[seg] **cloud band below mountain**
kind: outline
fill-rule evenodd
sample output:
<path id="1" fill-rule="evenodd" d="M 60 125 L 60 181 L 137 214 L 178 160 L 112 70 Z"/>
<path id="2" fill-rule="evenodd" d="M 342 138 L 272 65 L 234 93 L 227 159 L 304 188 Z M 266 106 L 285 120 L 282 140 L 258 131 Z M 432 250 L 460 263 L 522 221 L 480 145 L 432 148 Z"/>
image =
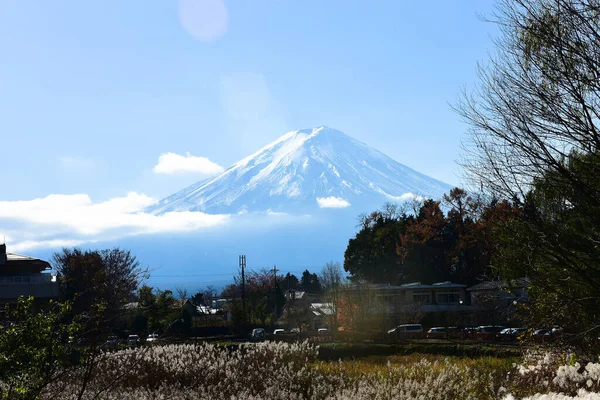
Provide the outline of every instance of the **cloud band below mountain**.
<path id="1" fill-rule="evenodd" d="M 150 233 L 191 231 L 226 224 L 231 216 L 224 214 L 207 214 L 199 212 L 173 212 L 162 215 L 145 214 L 144 209 L 155 202 L 151 197 L 131 191 L 125 196 L 94 203 L 88 195 L 84 194 L 65 195 L 61 194 L 54 194 L 41 198 L 25 201 L 0 201 L 0 231 L 11 239 L 10 248 L 15 252 L 40 247 L 54 247 L 78 245 L 84 243 Z"/>
<path id="2" fill-rule="evenodd" d="M 0 201 L 0 237 L 5 236 L 9 252 L 20 252 L 43 248 L 55 248 L 77 246 L 108 241 L 112 241 L 127 237 L 150 234 L 198 232 L 215 233 L 217 229 L 230 229 L 254 230 L 258 227 L 267 227 L 290 223 L 296 224 L 302 221 L 310 222 L 310 216 L 306 215 L 297 216 L 269 210 L 261 212 L 230 214 L 210 214 L 193 211 L 168 212 L 160 215 L 151 214 L 145 211 L 151 205 L 155 203 L 155 199 L 143 194 L 131 192 L 126 195 L 100 202 L 95 202 L 86 194 L 54 194 L 41 198 L 23 201 Z"/>

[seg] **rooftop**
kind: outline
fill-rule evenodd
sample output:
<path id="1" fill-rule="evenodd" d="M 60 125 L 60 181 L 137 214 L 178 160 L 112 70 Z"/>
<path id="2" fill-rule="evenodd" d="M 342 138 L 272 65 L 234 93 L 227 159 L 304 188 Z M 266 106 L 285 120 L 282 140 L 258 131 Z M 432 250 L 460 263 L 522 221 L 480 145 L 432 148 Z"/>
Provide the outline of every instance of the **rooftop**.
<path id="1" fill-rule="evenodd" d="M 449 281 L 439 282 L 431 284 L 424 284 L 420 282 L 413 282 L 400 285 L 400 286 L 388 284 L 354 284 L 349 287 L 349 290 L 375 290 L 379 291 L 390 290 L 399 290 L 422 289 L 451 288 L 465 288 L 466 285 L 457 283 L 453 283 Z"/>
<path id="2" fill-rule="evenodd" d="M 412 289 L 416 288 L 421 289 L 428 289 L 432 288 L 432 285 L 424 284 L 423 284 L 420 282 L 412 282 L 410 283 L 402 284 L 400 287 L 403 289 Z"/>
<path id="3" fill-rule="evenodd" d="M 24 255 L 22 255 L 14 253 L 6 253 L 7 259 L 7 261 L 34 261 L 39 260 L 39 259 Z"/>
<path id="4" fill-rule="evenodd" d="M 449 281 L 447 281 L 443 282 L 434 283 L 431 285 L 435 288 L 440 288 L 438 287 L 447 288 L 463 288 L 467 286 L 463 284 L 453 283 Z"/>
<path id="5" fill-rule="evenodd" d="M 484 281 L 474 285 L 468 288 L 467 290 L 471 291 L 488 290 L 505 289 L 509 287 L 504 280 L 495 280 L 493 281 Z M 519 288 L 522 288 L 527 286 L 529 282 L 528 278 L 519 278 L 511 281 L 511 286 Z"/>
<path id="6" fill-rule="evenodd" d="M 285 293 L 286 300 L 292 298 L 296 300 L 300 300 L 306 297 L 314 296 L 309 293 L 308 293 L 304 291 L 292 290 Z"/>
<path id="7" fill-rule="evenodd" d="M 36 258 L 15 253 L 6 252 L 6 244 L 0 244 L 0 266 L 2 267 L 3 273 L 8 273 L 13 276 L 19 269 L 29 273 L 38 273 L 46 270 L 50 270 L 51 268 L 50 264 L 46 261 Z"/>
<path id="8" fill-rule="evenodd" d="M 366 289 L 375 290 L 388 290 L 401 289 L 404 287 L 400 286 L 392 285 L 388 283 L 386 284 L 374 284 L 368 283 L 370 284 L 353 284 L 348 287 L 349 290 L 368 290 Z"/>
<path id="9" fill-rule="evenodd" d="M 319 316 L 324 316 L 331 315 L 335 314 L 333 304 L 329 303 L 312 303 L 310 307 L 314 315 Z"/>

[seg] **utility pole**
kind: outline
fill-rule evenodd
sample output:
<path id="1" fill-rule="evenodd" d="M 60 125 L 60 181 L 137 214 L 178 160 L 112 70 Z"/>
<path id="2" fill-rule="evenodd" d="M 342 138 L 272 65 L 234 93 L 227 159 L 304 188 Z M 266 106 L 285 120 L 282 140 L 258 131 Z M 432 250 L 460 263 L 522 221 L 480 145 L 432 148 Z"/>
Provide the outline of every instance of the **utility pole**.
<path id="1" fill-rule="evenodd" d="M 277 269 L 275 264 L 273 269 L 274 273 L 274 315 L 273 324 L 275 324 L 277 307 L 277 274 Z"/>
<path id="2" fill-rule="evenodd" d="M 240 255 L 239 258 L 239 267 L 241 268 L 242 286 L 242 301 L 244 313 L 246 309 L 245 304 L 246 297 L 245 280 L 246 255 Z"/>

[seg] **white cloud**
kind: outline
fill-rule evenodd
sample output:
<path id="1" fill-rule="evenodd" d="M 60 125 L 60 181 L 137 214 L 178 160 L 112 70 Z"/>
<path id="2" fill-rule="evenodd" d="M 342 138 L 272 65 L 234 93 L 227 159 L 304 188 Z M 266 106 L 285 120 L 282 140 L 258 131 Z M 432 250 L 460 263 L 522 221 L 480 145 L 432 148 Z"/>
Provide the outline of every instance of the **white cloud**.
<path id="1" fill-rule="evenodd" d="M 127 236 L 154 233 L 194 231 L 224 225 L 231 219 L 228 214 L 207 214 L 199 212 L 173 212 L 162 215 L 145 214 L 144 209 L 156 201 L 147 195 L 130 192 L 126 196 L 94 203 L 87 194 L 66 195 L 56 194 L 28 201 L 0 201 L 0 234 L 10 235 L 10 246 L 13 251 L 21 251 L 34 248 L 70 246 L 102 240 L 112 240 Z"/>
<path id="2" fill-rule="evenodd" d="M 317 202 L 320 208 L 345 208 L 350 206 L 351 204 L 347 201 L 341 198 L 332 196 L 330 197 L 322 198 L 324 197 L 317 198 Z"/>
<path id="3" fill-rule="evenodd" d="M 212 176 L 224 171 L 223 167 L 211 161 L 207 158 L 203 157 L 194 156 L 187 152 L 185 156 L 170 152 L 159 155 L 158 162 L 154 167 L 153 172 L 160 174 L 174 174 L 186 172 L 191 172 L 206 176 Z"/>
<path id="4" fill-rule="evenodd" d="M 412 200 L 423 201 L 426 199 L 425 198 L 419 195 L 409 192 L 408 192 L 399 196 L 387 195 L 387 197 L 395 201 L 402 202 Z"/>
<path id="5" fill-rule="evenodd" d="M 270 209 L 269 208 L 266 212 L 267 215 L 274 216 L 286 216 L 290 215 L 290 214 L 283 212 L 274 211 Z"/>
<path id="6" fill-rule="evenodd" d="M 9 243 L 7 251 L 19 253 L 19 252 L 31 250 L 41 248 L 53 248 L 72 247 L 81 245 L 87 242 L 80 240 L 65 240 L 57 239 L 55 240 L 40 240 L 42 241 L 28 240 L 18 242 L 13 245 L 10 241 Z"/>

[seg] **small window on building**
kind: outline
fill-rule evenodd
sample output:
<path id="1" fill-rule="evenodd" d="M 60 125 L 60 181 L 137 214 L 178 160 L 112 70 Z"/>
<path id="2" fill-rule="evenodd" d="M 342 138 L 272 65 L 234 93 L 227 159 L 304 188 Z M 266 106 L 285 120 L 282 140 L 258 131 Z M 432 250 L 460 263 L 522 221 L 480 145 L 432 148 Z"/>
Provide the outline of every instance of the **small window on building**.
<path id="1" fill-rule="evenodd" d="M 457 291 L 454 291 L 450 292 L 439 292 L 437 295 L 437 302 L 440 304 L 455 304 L 459 303 L 460 299 L 460 293 Z"/>
<path id="2" fill-rule="evenodd" d="M 416 303 L 426 304 L 430 304 L 431 302 L 431 296 L 430 292 L 416 292 L 414 293 L 413 294 L 413 301 Z"/>

